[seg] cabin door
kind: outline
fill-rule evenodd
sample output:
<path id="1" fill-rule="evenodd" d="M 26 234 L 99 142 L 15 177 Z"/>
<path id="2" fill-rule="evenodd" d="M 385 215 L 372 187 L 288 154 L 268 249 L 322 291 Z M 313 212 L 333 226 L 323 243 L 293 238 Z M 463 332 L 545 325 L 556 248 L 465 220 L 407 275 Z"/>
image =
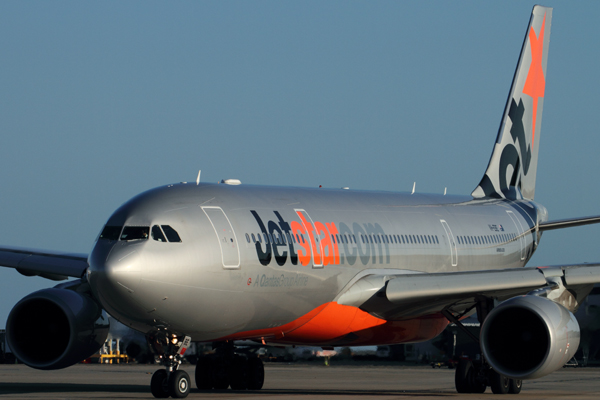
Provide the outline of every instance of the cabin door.
<path id="1" fill-rule="evenodd" d="M 236 236 L 231 224 L 228 218 L 220 207 L 213 207 L 208 206 L 204 207 L 201 207 L 211 223 L 213 227 L 219 242 L 221 251 L 223 267 L 229 269 L 235 269 L 240 267 L 240 257 L 238 244 Z"/>
<path id="2" fill-rule="evenodd" d="M 456 266 L 458 265 L 457 256 L 457 249 L 455 240 L 450 228 L 448 224 L 445 220 L 440 220 L 441 223 L 446 233 L 446 234 L 450 248 L 451 254 L 451 262 L 452 266 Z"/>
<path id="3" fill-rule="evenodd" d="M 521 260 L 525 260 L 525 252 L 526 248 L 525 243 L 525 236 L 523 227 L 521 223 L 514 213 L 511 211 L 506 210 L 508 211 L 506 211 L 512 220 L 516 227 L 517 231 L 517 240 L 519 241 L 521 249 Z"/>

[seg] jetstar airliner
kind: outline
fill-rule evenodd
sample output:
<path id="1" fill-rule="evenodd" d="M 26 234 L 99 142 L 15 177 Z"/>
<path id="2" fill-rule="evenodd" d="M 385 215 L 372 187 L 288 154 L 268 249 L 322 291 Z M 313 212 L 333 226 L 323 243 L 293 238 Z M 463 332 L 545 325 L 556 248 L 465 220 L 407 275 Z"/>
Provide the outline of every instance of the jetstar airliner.
<path id="1" fill-rule="evenodd" d="M 544 231 L 599 222 L 600 216 L 549 222 L 546 209 L 534 200 L 552 9 L 536 6 L 533 10 L 489 164 L 480 182 L 469 196 L 458 196 L 246 185 L 231 179 L 218 184 L 173 184 L 149 190 L 126 202 L 109 218 L 89 256 L 6 248 L 0 250 L 0 263 L 24 273 L 53 279 L 78 278 L 28 295 L 13 308 L 7 323 L 7 338 L 14 353 L 23 363 L 38 369 L 63 369 L 95 353 L 106 339 L 108 328 L 106 313 L 143 334 L 163 366 L 153 374 L 150 385 L 153 396 L 183 398 L 190 390 L 190 376 L 178 367 L 190 341 L 212 342 L 216 353 L 197 362 L 194 378 L 199 389 L 261 390 L 265 372 L 259 359 L 236 354 L 234 340 L 248 340 L 279 345 L 341 346 L 378 345 L 426 341 L 439 335 L 451 320 L 462 328 L 461 319 L 475 312 L 482 323 L 480 337 L 481 361 L 462 361 L 455 373 L 456 390 L 463 393 L 484 392 L 489 385 L 494 393 L 519 393 L 523 380 L 541 377 L 560 368 L 574 355 L 579 343 L 579 327 L 573 313 L 600 279 L 600 264 L 526 267 Z"/>

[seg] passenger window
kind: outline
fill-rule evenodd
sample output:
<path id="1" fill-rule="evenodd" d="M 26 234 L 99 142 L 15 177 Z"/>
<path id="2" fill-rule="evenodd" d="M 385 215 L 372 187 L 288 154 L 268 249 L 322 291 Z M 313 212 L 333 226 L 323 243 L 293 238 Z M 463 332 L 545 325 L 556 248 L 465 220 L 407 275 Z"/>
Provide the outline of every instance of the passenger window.
<path id="1" fill-rule="evenodd" d="M 151 233 L 152 239 L 156 241 L 163 242 L 167 242 L 167 241 L 161 229 L 158 225 L 154 225 L 152 228 Z"/>
<path id="2" fill-rule="evenodd" d="M 111 240 L 113 241 L 118 240 L 121 232 L 123 228 L 122 226 L 112 226 L 106 225 L 103 229 L 99 237 L 99 239 Z"/>
<path id="3" fill-rule="evenodd" d="M 345 243 L 349 243 L 348 238 L 348 237 L 346 234 L 344 235 Z"/>
<path id="4" fill-rule="evenodd" d="M 169 242 L 181 242 L 181 239 L 178 234 L 173 228 L 168 225 L 161 225 L 162 229 L 166 236 Z"/>
<path id="5" fill-rule="evenodd" d="M 257 233 L 258 242 L 262 244 L 262 237 L 260 233 L 258 235 Z"/>
<path id="6" fill-rule="evenodd" d="M 147 240 L 149 235 L 149 227 L 130 226 L 126 226 L 121 234 L 120 240 L 124 241 L 139 240 Z"/>
<path id="7" fill-rule="evenodd" d="M 256 242 L 256 239 L 254 234 L 252 232 L 251 236 L 252 242 Z"/>

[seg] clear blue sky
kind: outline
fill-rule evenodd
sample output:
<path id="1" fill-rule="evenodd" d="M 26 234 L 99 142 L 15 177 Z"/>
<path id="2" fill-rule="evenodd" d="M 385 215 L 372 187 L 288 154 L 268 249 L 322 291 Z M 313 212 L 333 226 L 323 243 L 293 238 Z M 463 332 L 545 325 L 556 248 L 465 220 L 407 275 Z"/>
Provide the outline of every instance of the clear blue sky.
<path id="1" fill-rule="evenodd" d="M 469 194 L 479 182 L 490 156 L 533 2 L 360 1 L 96 2 L 35 2 L 5 1 L 0 4 L 0 244 L 88 253 L 103 223 L 118 206 L 141 191 L 171 182 L 194 181 L 200 168 L 203 182 L 238 177 L 243 183 L 408 191 L 415 180 L 418 192 Z M 547 1 L 554 9 L 542 128 L 536 199 L 547 207 L 552 219 L 600 214 L 599 147 L 600 2 Z M 546 233 L 531 265 L 600 261 L 600 225 Z M 27 278 L 10 269 L 0 269 L 0 328 L 13 305 L 29 292 L 55 284 L 39 278 Z"/>

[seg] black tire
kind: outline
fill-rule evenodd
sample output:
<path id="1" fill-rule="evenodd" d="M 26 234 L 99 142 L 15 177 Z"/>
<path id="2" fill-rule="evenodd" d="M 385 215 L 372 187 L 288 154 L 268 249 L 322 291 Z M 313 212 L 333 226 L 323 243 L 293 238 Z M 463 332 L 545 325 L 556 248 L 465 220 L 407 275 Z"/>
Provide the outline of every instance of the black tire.
<path id="1" fill-rule="evenodd" d="M 151 392 L 155 398 L 169 398 L 168 383 L 168 379 L 166 370 L 162 369 L 158 369 L 152 376 L 151 381 Z"/>
<path id="2" fill-rule="evenodd" d="M 212 372 L 213 388 L 217 390 L 224 390 L 228 388 L 230 383 L 229 363 L 227 361 L 224 357 L 218 357 L 211 360 L 212 362 Z"/>
<path id="3" fill-rule="evenodd" d="M 230 385 L 231 389 L 236 390 L 246 390 L 248 387 L 248 363 L 246 358 L 238 355 L 236 355 L 232 363 L 230 371 Z"/>
<path id="4" fill-rule="evenodd" d="M 176 370 L 170 375 L 168 383 L 168 387 L 170 396 L 174 398 L 184 398 L 188 396 L 190 389 L 191 382 L 188 373 L 184 371 L 180 370 Z"/>
<path id="5" fill-rule="evenodd" d="M 486 385 L 476 379 L 477 370 L 475 365 L 471 361 L 465 360 L 461 360 L 458 364 L 455 374 L 455 387 L 458 393 L 483 393 L 486 389 Z"/>
<path id="6" fill-rule="evenodd" d="M 457 368 L 455 372 L 455 387 L 458 393 L 470 393 L 469 377 L 469 373 L 473 367 L 471 361 L 464 360 L 460 360 L 458 364 Z"/>
<path id="7" fill-rule="evenodd" d="M 257 358 L 251 358 L 247 360 L 247 375 L 248 377 L 247 382 L 247 386 L 248 390 L 259 390 L 263 387 L 264 381 L 264 366 L 261 360 Z"/>
<path id="8" fill-rule="evenodd" d="M 210 390 L 213 388 L 212 367 L 212 360 L 207 357 L 200 357 L 196 363 L 195 376 L 196 385 L 199 390 Z"/>
<path id="9" fill-rule="evenodd" d="M 492 370 L 490 373 L 490 384 L 493 394 L 506 394 L 509 392 L 509 388 L 511 379 Z"/>
<path id="10" fill-rule="evenodd" d="M 512 379 L 510 379 L 508 393 L 513 394 L 518 394 L 521 392 L 522 386 L 522 380 Z"/>

